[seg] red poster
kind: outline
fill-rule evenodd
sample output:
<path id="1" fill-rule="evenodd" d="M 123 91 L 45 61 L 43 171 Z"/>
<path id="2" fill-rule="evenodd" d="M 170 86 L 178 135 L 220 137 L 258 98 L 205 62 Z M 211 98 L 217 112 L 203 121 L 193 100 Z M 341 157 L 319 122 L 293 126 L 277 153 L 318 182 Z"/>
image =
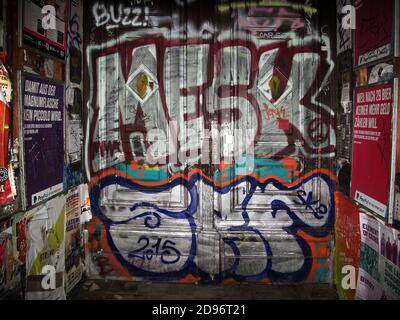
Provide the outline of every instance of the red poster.
<path id="1" fill-rule="evenodd" d="M 354 65 L 355 67 L 363 65 L 382 59 L 387 58 L 393 54 L 392 42 L 393 40 L 393 15 L 394 9 L 393 0 L 355 0 L 356 14 L 356 27 L 354 35 Z"/>
<path id="2" fill-rule="evenodd" d="M 11 83 L 6 69 L 1 61 L 0 62 L 0 206 L 11 202 L 14 200 L 14 196 L 12 192 L 11 183 L 9 173 L 9 162 L 8 158 L 9 144 L 9 135 L 10 111 L 8 102 L 11 100 Z M 0 57 L 1 60 L 4 57 Z"/>
<path id="3" fill-rule="evenodd" d="M 389 194 L 391 159 L 391 134 L 392 112 L 392 83 L 355 90 L 355 104 L 353 128 L 353 156 L 352 160 L 353 166 L 351 184 L 351 195 L 356 201 L 367 208 L 385 218 Z"/>

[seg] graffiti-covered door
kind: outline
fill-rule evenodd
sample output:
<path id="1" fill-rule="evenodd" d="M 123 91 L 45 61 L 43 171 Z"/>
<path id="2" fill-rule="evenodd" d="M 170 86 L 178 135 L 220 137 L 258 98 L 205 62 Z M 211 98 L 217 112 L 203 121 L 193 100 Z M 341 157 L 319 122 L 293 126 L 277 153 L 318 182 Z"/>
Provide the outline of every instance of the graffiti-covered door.
<path id="1" fill-rule="evenodd" d="M 320 21 L 329 8 L 322 8 L 315 2 L 277 4 L 231 1 L 122 1 L 86 2 L 86 88 L 85 165 L 94 220 L 89 224 L 89 274 L 93 276 L 139 280 L 144 279 L 187 282 L 216 281 L 298 282 L 303 281 L 330 282 L 330 251 L 334 209 L 331 164 L 335 149 L 333 118 L 334 89 L 331 85 L 334 65 L 332 58 L 334 26 Z"/>

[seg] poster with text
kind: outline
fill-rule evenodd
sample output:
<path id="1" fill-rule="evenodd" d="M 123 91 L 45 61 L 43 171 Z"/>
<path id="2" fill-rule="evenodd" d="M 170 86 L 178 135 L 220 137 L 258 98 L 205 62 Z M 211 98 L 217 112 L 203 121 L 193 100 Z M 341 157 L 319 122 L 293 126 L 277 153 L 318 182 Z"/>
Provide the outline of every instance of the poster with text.
<path id="1" fill-rule="evenodd" d="M 360 211 L 360 233 L 361 237 L 360 260 L 360 265 L 357 284 L 356 295 L 356 299 L 367 300 L 378 300 L 382 299 L 383 293 L 382 287 L 380 283 L 380 277 L 378 265 L 379 261 L 379 222 L 373 217 Z"/>
<path id="2" fill-rule="evenodd" d="M 377 85 L 366 88 L 355 90 L 355 103 L 353 127 L 352 162 L 351 195 L 355 201 L 382 217 L 385 218 L 387 209 L 389 194 L 391 170 L 392 97 L 393 87 L 391 83 L 381 85 Z"/>
<path id="3" fill-rule="evenodd" d="M 66 55 L 67 39 L 67 0 L 55 0 L 51 1 L 47 0 L 23 0 L 22 41 L 22 45 L 27 46 L 59 59 L 64 60 Z"/>
<path id="4" fill-rule="evenodd" d="M 25 170 L 25 182 L 26 206 L 29 207 L 42 202 L 63 191 L 64 144 L 64 85 L 48 79 L 41 78 L 31 75 L 25 74 L 23 78 L 23 127 Z"/>
<path id="5" fill-rule="evenodd" d="M 74 0 L 70 2 L 70 16 L 68 24 L 67 53 L 65 69 L 66 93 L 66 125 L 67 129 L 66 138 L 66 152 L 68 156 L 66 160 L 65 173 L 64 180 L 65 178 L 64 188 L 67 190 L 80 185 L 84 180 L 82 168 L 82 154 L 83 142 L 82 119 L 83 104 L 82 100 L 83 84 L 83 29 L 83 0 Z"/>
<path id="6" fill-rule="evenodd" d="M 382 287 L 383 287 L 385 294 L 385 298 L 389 300 L 400 300 L 400 232 L 381 223 L 380 226 L 380 246 L 379 272 L 381 276 Z"/>
<path id="7" fill-rule="evenodd" d="M 336 0 L 337 16 L 337 53 L 338 55 L 343 52 L 352 48 L 352 34 L 351 29 L 347 29 L 343 28 L 342 23 L 344 17 L 343 17 L 342 13 L 343 7 L 348 6 L 346 5 L 351 5 L 351 0 Z"/>
<path id="8" fill-rule="evenodd" d="M 67 193 L 66 200 L 66 274 L 66 293 L 70 292 L 82 278 L 83 269 L 81 261 L 81 241 L 80 222 L 81 208 L 79 188 L 76 188 Z"/>
<path id="9" fill-rule="evenodd" d="M 359 0 L 355 2 L 356 12 L 356 28 L 354 32 L 354 66 L 357 67 L 379 60 L 387 58 L 393 55 L 394 29 L 394 0 L 382 0 L 378 1 L 374 0 Z"/>

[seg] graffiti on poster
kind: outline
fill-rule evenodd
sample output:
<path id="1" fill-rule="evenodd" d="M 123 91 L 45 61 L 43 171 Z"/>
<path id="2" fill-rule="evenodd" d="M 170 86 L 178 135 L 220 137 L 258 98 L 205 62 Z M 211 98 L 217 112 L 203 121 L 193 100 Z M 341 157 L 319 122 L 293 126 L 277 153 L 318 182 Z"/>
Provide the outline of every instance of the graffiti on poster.
<path id="1" fill-rule="evenodd" d="M 343 26 L 342 21 L 344 14 L 343 16 L 342 10 L 344 6 L 352 4 L 350 0 L 337 0 L 336 2 L 337 14 L 337 53 L 338 55 L 347 50 L 351 49 L 352 45 L 352 33 L 351 29 L 344 29 Z"/>
<path id="2" fill-rule="evenodd" d="M 40 78 L 26 73 L 23 78 L 23 125 L 24 153 L 25 165 L 24 163 L 26 207 L 30 207 L 46 200 L 55 195 L 63 190 L 64 142 L 64 85 L 49 79 Z M 46 170 L 42 169 L 46 166 Z"/>
<path id="3" fill-rule="evenodd" d="M 83 71 L 82 67 L 83 57 L 82 51 L 83 45 L 83 17 L 82 0 L 72 0 L 70 3 L 70 9 L 68 23 L 66 70 L 66 105 L 67 109 L 66 116 L 66 154 L 67 154 L 64 172 L 64 190 L 66 191 L 83 183 L 82 158 L 82 109 Z"/>
<path id="4" fill-rule="evenodd" d="M 354 66 L 357 67 L 379 60 L 390 57 L 393 53 L 394 23 L 394 0 L 388 0 L 377 1 L 373 0 L 360 0 L 356 9 L 356 28 L 354 34 Z"/>

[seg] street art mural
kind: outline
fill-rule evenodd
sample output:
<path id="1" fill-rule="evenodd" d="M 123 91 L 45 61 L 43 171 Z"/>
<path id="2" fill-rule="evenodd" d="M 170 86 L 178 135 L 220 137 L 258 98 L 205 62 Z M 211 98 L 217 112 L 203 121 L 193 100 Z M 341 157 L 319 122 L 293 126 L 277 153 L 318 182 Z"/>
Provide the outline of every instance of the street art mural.
<path id="1" fill-rule="evenodd" d="M 134 276 L 159 280 L 165 278 L 178 279 L 183 276 L 190 274 L 206 279 L 211 276 L 206 272 L 199 269 L 195 262 L 196 254 L 199 247 L 197 240 L 199 213 L 199 181 L 206 179 L 200 171 L 193 171 L 189 177 L 179 174 L 170 182 L 161 182 L 152 186 L 146 186 L 134 179 L 126 176 L 125 172 L 113 169 L 91 186 L 91 208 L 93 213 L 103 224 L 101 232 L 94 241 L 96 250 L 100 241 L 107 246 L 108 253 L 113 254 L 122 267 Z M 321 255 L 318 259 L 324 265 L 329 257 L 329 237 L 332 226 L 334 211 L 332 188 L 332 178 L 328 173 L 317 172 L 293 184 L 287 184 L 274 178 L 260 179 L 249 175 L 228 183 L 216 184 L 214 190 L 215 196 L 227 197 L 233 188 L 249 183 L 254 191 L 264 192 L 268 187 L 284 192 L 294 191 L 296 195 L 290 197 L 278 195 L 267 199 L 272 209 L 270 213 L 263 216 L 264 223 L 285 222 L 288 226 L 282 228 L 287 239 L 286 244 L 299 256 L 284 267 L 284 273 L 278 265 L 286 263 L 274 260 L 274 250 L 280 251 L 280 244 L 269 231 L 257 229 L 256 213 L 247 211 L 247 207 L 253 204 L 252 193 L 245 197 L 242 203 L 241 221 L 237 221 L 226 230 L 221 244 L 224 251 L 230 251 L 226 258 L 223 272 L 219 276 L 223 278 L 232 278 L 239 281 L 260 280 L 264 277 L 278 281 L 298 281 L 305 280 L 310 272 L 328 272 L 329 266 L 325 265 L 326 270 L 313 270 L 314 249 Z M 156 204 L 160 192 L 167 191 L 183 187 L 189 196 L 187 207 L 182 210 L 171 210 L 163 208 L 151 202 L 137 202 L 124 210 L 103 207 L 99 201 L 101 192 L 114 184 L 127 189 L 150 194 Z M 168 234 L 168 229 L 163 230 L 164 220 L 172 219 L 190 231 L 183 235 Z M 242 254 L 258 252 L 265 254 L 254 261 L 241 258 Z M 226 220 L 231 212 L 215 212 L 216 223 Z M 318 199 L 313 195 L 312 186 L 316 183 L 320 184 L 322 198 Z M 123 231 L 120 226 L 143 229 L 142 233 L 129 235 L 129 230 Z M 209 250 L 210 255 L 218 255 L 219 250 L 213 251 L 212 244 L 206 244 L 205 250 Z M 325 280 L 326 274 L 314 276 Z M 88 232 L 94 234 L 93 225 Z M 299 207 L 295 212 L 291 207 L 293 206 Z M 248 239 L 242 239 L 244 233 Z M 295 260 L 299 261 L 293 266 Z"/>
<path id="2" fill-rule="evenodd" d="M 84 74 L 87 80 L 84 155 L 93 219 L 87 228 L 89 236 L 86 250 L 91 256 L 90 275 L 99 277 L 186 282 L 211 281 L 302 282 L 326 282 L 330 280 L 335 178 L 331 173 L 335 147 L 334 110 L 332 106 L 334 91 L 330 86 L 334 65 L 328 26 L 318 26 L 319 10 L 308 0 L 302 5 L 289 2 L 273 3 L 248 8 L 238 2 L 233 6 L 223 3 L 191 1 L 165 5 L 156 1 L 134 4 L 121 2 L 109 4 L 93 1 L 85 4 L 85 10 L 92 12 L 92 19 L 86 22 L 92 33 L 84 47 L 86 57 Z M 215 13 L 215 19 L 192 16 L 201 7 Z"/>

